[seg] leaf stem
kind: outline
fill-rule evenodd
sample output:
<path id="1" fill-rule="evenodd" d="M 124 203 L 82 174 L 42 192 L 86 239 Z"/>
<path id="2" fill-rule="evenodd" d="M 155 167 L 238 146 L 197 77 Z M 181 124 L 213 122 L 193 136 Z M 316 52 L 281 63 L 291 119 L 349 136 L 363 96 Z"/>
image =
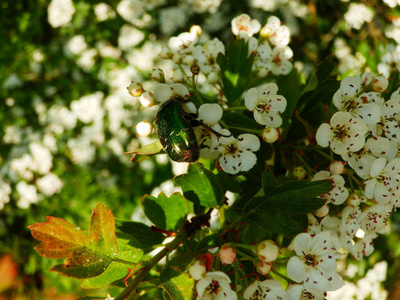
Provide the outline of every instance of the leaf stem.
<path id="1" fill-rule="evenodd" d="M 158 253 L 151 259 L 135 277 L 130 283 L 122 292 L 122 293 L 115 298 L 115 300 L 121 300 L 125 299 L 135 291 L 137 287 L 144 279 L 154 266 L 163 258 L 178 247 L 184 240 L 188 238 L 189 232 L 184 228 L 176 237 L 174 240 L 169 243 Z"/>

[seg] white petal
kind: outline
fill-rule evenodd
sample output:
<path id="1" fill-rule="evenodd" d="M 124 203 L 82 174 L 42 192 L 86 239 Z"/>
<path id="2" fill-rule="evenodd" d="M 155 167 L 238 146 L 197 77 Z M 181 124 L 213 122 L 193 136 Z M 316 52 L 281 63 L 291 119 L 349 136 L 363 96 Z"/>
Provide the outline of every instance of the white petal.
<path id="1" fill-rule="evenodd" d="M 247 151 L 245 151 L 245 152 L 241 154 L 240 169 L 240 171 L 244 171 L 242 172 L 248 171 L 253 168 L 257 161 L 257 157 L 256 156 L 253 152 Z"/>
<path id="2" fill-rule="evenodd" d="M 310 243 L 312 239 L 311 235 L 307 233 L 301 233 L 297 235 L 294 240 L 294 246 L 296 253 L 298 256 L 302 256 L 304 255 L 303 252 L 308 252 L 310 248 Z"/>
<path id="3" fill-rule="evenodd" d="M 241 149 L 245 149 L 254 152 L 259 150 L 260 148 L 260 142 L 259 138 L 256 135 L 252 134 L 242 134 L 238 136 L 238 144 Z"/>
<path id="4" fill-rule="evenodd" d="M 203 122 L 207 124 L 212 125 L 216 123 L 221 119 L 223 114 L 223 110 L 221 106 L 217 104 L 205 104 L 201 105 L 198 111 L 198 118 L 203 120 Z"/>
<path id="5" fill-rule="evenodd" d="M 295 281 L 300 283 L 307 278 L 306 277 L 306 267 L 304 263 L 302 262 L 298 256 L 292 256 L 289 260 L 287 264 L 287 273 L 289 277 Z"/>
<path id="6" fill-rule="evenodd" d="M 258 89 L 256 88 L 252 88 L 248 90 L 245 97 L 245 106 L 251 111 L 253 111 L 258 101 L 259 93 Z"/>
<path id="7" fill-rule="evenodd" d="M 332 133 L 330 125 L 326 123 L 322 123 L 324 124 L 321 124 L 317 131 L 316 136 L 316 140 L 319 146 L 320 145 L 322 147 L 328 147 L 331 139 Z"/>

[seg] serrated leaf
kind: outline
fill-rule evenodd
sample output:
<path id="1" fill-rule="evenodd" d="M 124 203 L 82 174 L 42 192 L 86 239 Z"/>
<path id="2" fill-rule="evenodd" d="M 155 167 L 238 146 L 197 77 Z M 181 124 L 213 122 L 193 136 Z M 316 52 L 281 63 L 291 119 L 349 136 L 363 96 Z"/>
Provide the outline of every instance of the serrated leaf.
<path id="1" fill-rule="evenodd" d="M 156 226 L 165 230 L 172 231 L 177 231 L 182 228 L 186 220 L 186 217 L 189 211 L 189 206 L 186 199 L 179 193 L 174 193 L 168 198 L 164 193 L 160 193 L 157 198 L 150 195 L 146 195 L 141 198 L 141 204 L 145 214 Z"/>
<path id="2" fill-rule="evenodd" d="M 164 290 L 164 295 L 165 299 L 178 300 L 193 299 L 194 295 L 194 281 L 187 273 L 183 273 L 172 268 L 167 265 L 160 274 L 160 278 L 161 284 Z"/>
<path id="3" fill-rule="evenodd" d="M 276 179 L 271 169 L 267 166 L 263 174 L 263 185 L 264 195 L 267 197 L 269 197 L 274 191 L 277 185 Z"/>
<path id="4" fill-rule="evenodd" d="M 142 223 L 133 221 L 127 221 L 119 219 L 115 219 L 116 225 L 117 239 L 124 239 L 129 246 L 141 249 L 148 248 L 152 250 L 152 246 L 157 245 L 162 243 L 165 237 L 162 233 L 154 231 L 148 226 Z"/>
<path id="5" fill-rule="evenodd" d="M 34 224 L 28 227 L 35 238 L 42 242 L 34 248 L 41 255 L 48 258 L 67 258 L 64 264 L 54 266 L 50 271 L 56 271 L 68 276 L 79 278 L 85 278 L 99 275 L 104 272 L 115 256 L 119 253 L 116 238 L 114 217 L 110 210 L 99 202 L 93 210 L 90 222 L 90 230 L 89 234 L 86 233 L 67 221 L 53 217 L 47 217 L 46 222 Z"/>
<path id="6" fill-rule="evenodd" d="M 188 173 L 175 177 L 174 180 L 181 187 L 184 194 L 187 199 L 192 202 L 199 205 L 207 207 L 215 207 L 222 203 L 224 199 L 224 194 L 220 184 L 216 175 L 210 171 L 206 169 L 199 163 L 189 164 Z"/>

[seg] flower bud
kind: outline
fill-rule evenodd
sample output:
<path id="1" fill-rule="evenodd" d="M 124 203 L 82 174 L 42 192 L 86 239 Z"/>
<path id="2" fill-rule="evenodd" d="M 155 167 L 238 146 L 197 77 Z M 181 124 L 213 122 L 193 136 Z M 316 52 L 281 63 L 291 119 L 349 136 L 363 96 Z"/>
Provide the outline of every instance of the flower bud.
<path id="1" fill-rule="evenodd" d="M 361 202 L 365 202 L 366 200 L 366 198 L 358 195 L 354 193 L 353 193 L 349 196 L 348 201 L 348 205 L 355 207 L 359 206 Z"/>
<path id="2" fill-rule="evenodd" d="M 220 76 L 215 72 L 210 72 L 207 76 L 207 80 L 210 84 L 214 84 L 219 82 L 220 80 Z"/>
<path id="3" fill-rule="evenodd" d="M 143 107 L 150 107 L 154 105 L 155 103 L 155 98 L 152 92 L 147 91 L 143 93 L 142 93 L 139 99 Z"/>
<path id="4" fill-rule="evenodd" d="M 173 73 L 172 80 L 175 82 L 182 82 L 184 78 L 184 75 L 182 71 L 178 69 L 174 70 Z"/>
<path id="5" fill-rule="evenodd" d="M 299 166 L 300 167 L 296 167 L 293 171 L 293 175 L 294 179 L 299 180 L 300 180 L 305 178 L 307 174 L 303 167 Z"/>
<path id="6" fill-rule="evenodd" d="M 144 91 L 143 86 L 140 82 L 136 81 L 131 81 L 131 83 L 127 88 L 128 91 L 131 96 L 135 97 L 139 97 Z"/>
<path id="7" fill-rule="evenodd" d="M 278 140 L 279 136 L 279 130 L 276 128 L 270 127 L 266 127 L 263 132 L 262 137 L 266 142 L 271 144 Z"/>
<path id="8" fill-rule="evenodd" d="M 222 264 L 226 265 L 227 264 L 231 264 L 235 261 L 236 257 L 236 253 L 235 249 L 229 246 L 225 245 L 221 247 L 218 253 L 218 256 L 222 263 Z"/>
<path id="9" fill-rule="evenodd" d="M 168 47 L 164 46 L 162 46 L 161 50 L 159 56 L 160 54 L 160 57 L 164 59 L 168 59 L 171 58 L 172 54 L 170 49 Z"/>
<path id="10" fill-rule="evenodd" d="M 329 212 L 329 206 L 325 204 L 326 205 L 324 205 L 316 211 L 314 212 L 316 216 L 321 217 L 322 217 L 326 216 Z"/>
<path id="11" fill-rule="evenodd" d="M 200 261 L 196 261 L 192 263 L 189 268 L 189 273 L 192 278 L 197 281 L 198 280 L 202 279 L 205 276 L 206 272 L 206 267 L 204 262 Z"/>
<path id="12" fill-rule="evenodd" d="M 165 78 L 163 70 L 159 68 L 154 68 L 150 74 L 150 75 L 152 78 L 154 80 L 158 82 L 164 82 L 165 80 Z"/>
<path id="13" fill-rule="evenodd" d="M 381 92 L 385 91 L 388 86 L 389 82 L 388 81 L 384 76 L 380 75 L 375 77 L 374 77 L 371 82 L 371 86 L 373 90 L 373 91 L 377 92 Z"/>
<path id="14" fill-rule="evenodd" d="M 260 260 L 264 262 L 270 262 L 274 261 L 278 257 L 279 251 L 279 249 L 277 245 L 271 240 L 265 240 L 258 244 L 257 249 L 257 254 Z"/>
<path id="15" fill-rule="evenodd" d="M 264 262 L 260 260 L 256 263 L 256 266 L 257 272 L 261 274 L 262 275 L 267 275 L 270 271 L 272 267 L 273 266 L 269 263 Z"/>
<path id="16" fill-rule="evenodd" d="M 138 136 L 146 137 L 150 135 L 152 131 L 153 127 L 152 126 L 149 122 L 145 121 L 141 121 L 143 122 L 139 122 L 136 126 L 136 130 L 138 134 Z"/>
<path id="17" fill-rule="evenodd" d="M 341 161 L 335 161 L 330 164 L 329 168 L 331 175 L 339 175 L 343 173 L 344 169 L 344 163 Z"/>

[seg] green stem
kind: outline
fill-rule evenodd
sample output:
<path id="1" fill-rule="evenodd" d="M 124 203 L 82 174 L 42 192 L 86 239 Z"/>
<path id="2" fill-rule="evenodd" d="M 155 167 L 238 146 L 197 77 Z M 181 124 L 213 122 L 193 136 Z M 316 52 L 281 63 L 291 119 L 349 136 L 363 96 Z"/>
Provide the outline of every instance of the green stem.
<path id="1" fill-rule="evenodd" d="M 288 277 L 276 271 L 271 271 L 271 273 L 273 273 L 277 275 L 285 280 L 290 284 L 292 284 L 295 282 Z"/>
<path id="2" fill-rule="evenodd" d="M 244 106 L 239 106 L 241 107 L 234 107 L 224 108 L 223 111 L 228 111 L 239 110 L 243 110 L 247 111 L 248 109 L 248 108 Z"/>
<path id="3" fill-rule="evenodd" d="M 115 300 L 121 300 L 125 299 L 135 291 L 137 287 L 144 279 L 147 275 L 158 262 L 167 255 L 178 247 L 184 240 L 188 238 L 189 234 L 186 229 L 178 234 L 175 239 L 168 244 L 148 262 L 148 264 L 144 266 L 142 270 L 138 273 L 128 286 L 123 290 L 121 294 L 116 297 Z"/>
<path id="4" fill-rule="evenodd" d="M 139 263 L 135 263 L 121 259 L 117 258 L 115 258 L 111 259 L 115 262 L 124 263 L 122 264 L 133 265 L 135 266 Z"/>

